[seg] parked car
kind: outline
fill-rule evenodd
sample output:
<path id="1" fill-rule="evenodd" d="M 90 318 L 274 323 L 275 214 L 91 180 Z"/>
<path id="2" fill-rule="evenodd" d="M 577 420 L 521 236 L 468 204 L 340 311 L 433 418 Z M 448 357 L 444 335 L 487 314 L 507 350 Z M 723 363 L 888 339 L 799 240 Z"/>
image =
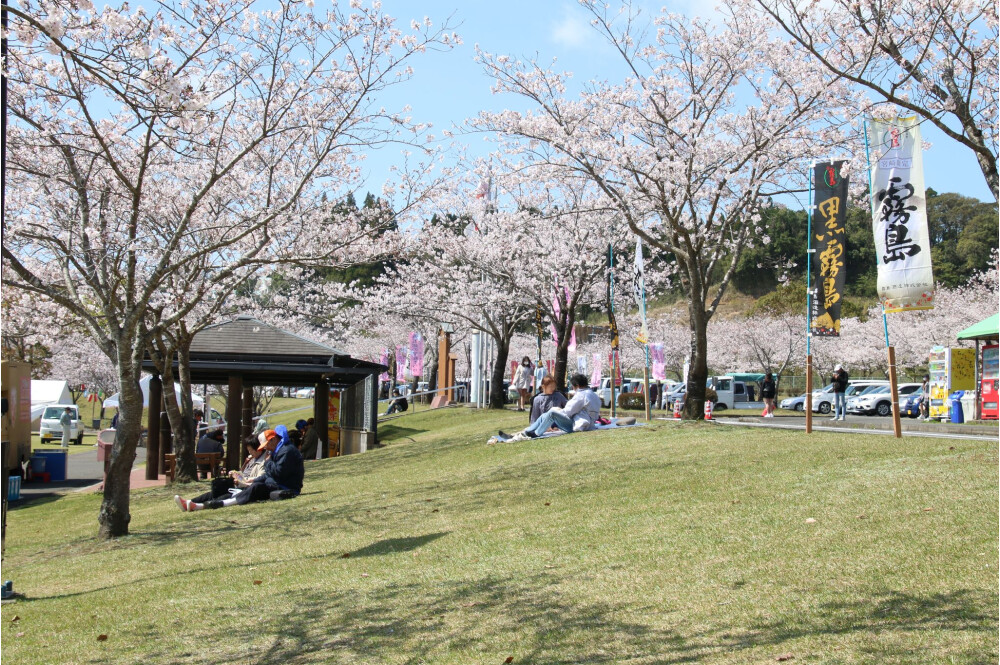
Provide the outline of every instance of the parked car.
<path id="1" fill-rule="evenodd" d="M 813 391 L 812 406 L 813 411 L 823 414 L 829 414 L 833 409 L 835 396 L 833 390 L 833 385 L 832 383 L 819 390 Z M 884 380 L 863 379 L 850 380 L 845 395 L 848 400 L 853 396 L 855 396 L 872 386 L 889 385 L 889 382 Z"/>
<path id="2" fill-rule="evenodd" d="M 745 383 L 742 381 L 736 380 L 731 376 L 713 376 L 708 379 L 707 385 L 716 391 L 717 397 L 714 408 L 720 410 L 728 408 L 735 408 L 735 403 L 744 403 L 748 401 L 748 396 Z"/>
<path id="3" fill-rule="evenodd" d="M 596 391 L 602 402 L 602 406 L 609 407 L 611 398 L 611 380 L 609 376 L 601 379 L 600 387 Z M 615 387 L 615 397 L 625 392 L 636 392 L 641 391 L 642 381 L 638 380 L 625 378 L 620 385 Z M 568 394 L 572 396 L 572 392 Z"/>
<path id="4" fill-rule="evenodd" d="M 315 386 L 310 388 L 304 388 L 300 389 L 294 393 L 295 398 L 306 399 L 310 399 L 315 397 Z"/>
<path id="5" fill-rule="evenodd" d="M 901 416 L 907 416 L 915 419 L 921 415 L 919 406 L 921 397 L 921 392 L 919 390 L 912 393 L 903 400 L 900 409 Z"/>
<path id="6" fill-rule="evenodd" d="M 72 419 L 70 436 L 71 442 L 82 446 L 84 433 L 84 423 L 80 417 L 77 405 L 73 404 L 57 404 L 46 407 L 40 419 L 40 438 L 43 443 L 47 443 L 53 440 L 61 440 L 62 434 L 62 427 L 59 420 L 67 407 L 71 409 Z"/>
<path id="7" fill-rule="evenodd" d="M 873 387 L 859 395 L 848 399 L 848 413 L 870 415 L 889 416 L 892 412 L 892 396 L 888 385 Z M 896 398 L 900 403 L 913 393 L 919 393 L 921 384 L 917 383 L 905 383 L 899 385 Z"/>
<path id="8" fill-rule="evenodd" d="M 804 411 L 805 406 L 806 394 L 804 393 L 796 397 L 790 397 L 780 401 L 779 408 L 798 411 Z"/>

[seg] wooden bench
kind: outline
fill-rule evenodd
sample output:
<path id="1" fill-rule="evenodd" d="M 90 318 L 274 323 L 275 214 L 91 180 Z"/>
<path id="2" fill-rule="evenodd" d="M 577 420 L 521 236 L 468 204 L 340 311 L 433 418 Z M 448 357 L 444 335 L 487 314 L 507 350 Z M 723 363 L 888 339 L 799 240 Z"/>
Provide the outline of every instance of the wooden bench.
<path id="1" fill-rule="evenodd" d="M 195 453 L 195 460 L 199 475 L 206 473 L 206 477 L 215 478 L 221 476 L 221 455 L 218 453 Z M 176 471 L 176 454 L 164 454 L 164 474 L 169 482 L 173 482 Z M 204 467 L 208 467 L 207 473 L 200 470 Z"/>

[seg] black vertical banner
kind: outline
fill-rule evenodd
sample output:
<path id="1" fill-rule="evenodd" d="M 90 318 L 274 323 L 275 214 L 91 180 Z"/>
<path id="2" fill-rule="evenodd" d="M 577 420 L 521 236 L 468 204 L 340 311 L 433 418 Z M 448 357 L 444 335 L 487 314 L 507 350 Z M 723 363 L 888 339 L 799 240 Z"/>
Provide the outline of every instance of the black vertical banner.
<path id="1" fill-rule="evenodd" d="M 848 191 L 848 178 L 841 173 L 843 161 L 816 163 L 813 176 L 815 205 L 813 217 L 812 266 L 815 288 L 812 300 L 811 331 L 814 336 L 840 336 L 841 302 L 846 276 L 845 264 L 846 240 L 845 222 Z"/>

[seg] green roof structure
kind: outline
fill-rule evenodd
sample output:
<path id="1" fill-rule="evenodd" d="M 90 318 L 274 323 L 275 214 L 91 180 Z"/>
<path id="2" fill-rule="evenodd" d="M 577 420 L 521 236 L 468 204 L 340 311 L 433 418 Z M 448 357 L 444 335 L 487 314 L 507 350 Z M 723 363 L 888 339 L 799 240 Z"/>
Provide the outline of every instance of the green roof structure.
<path id="1" fill-rule="evenodd" d="M 1000 314 L 995 314 L 965 329 L 958 333 L 957 339 L 962 340 L 974 339 L 979 340 L 996 340 L 1000 339 Z"/>

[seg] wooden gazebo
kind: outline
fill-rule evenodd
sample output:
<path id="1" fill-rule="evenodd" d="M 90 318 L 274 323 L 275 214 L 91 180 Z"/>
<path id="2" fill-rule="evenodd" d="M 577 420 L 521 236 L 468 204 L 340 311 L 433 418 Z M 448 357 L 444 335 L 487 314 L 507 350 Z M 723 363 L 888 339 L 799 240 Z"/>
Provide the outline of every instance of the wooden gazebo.
<path id="1" fill-rule="evenodd" d="M 255 386 L 315 386 L 314 418 L 320 437 L 321 457 L 328 457 L 328 413 L 330 389 L 341 390 L 340 404 L 341 450 L 343 454 L 365 450 L 377 437 L 378 375 L 387 369 L 383 365 L 353 358 L 341 351 L 306 339 L 248 316 L 241 317 L 210 326 L 194 335 L 190 350 L 191 384 L 228 385 L 226 462 L 229 468 L 238 468 L 243 455 L 242 440 L 252 433 L 252 391 Z M 167 446 L 161 446 L 160 409 L 153 407 L 162 401 L 162 381 L 148 357 L 143 364 L 143 369 L 153 374 L 149 389 L 147 478 L 156 479 Z"/>

